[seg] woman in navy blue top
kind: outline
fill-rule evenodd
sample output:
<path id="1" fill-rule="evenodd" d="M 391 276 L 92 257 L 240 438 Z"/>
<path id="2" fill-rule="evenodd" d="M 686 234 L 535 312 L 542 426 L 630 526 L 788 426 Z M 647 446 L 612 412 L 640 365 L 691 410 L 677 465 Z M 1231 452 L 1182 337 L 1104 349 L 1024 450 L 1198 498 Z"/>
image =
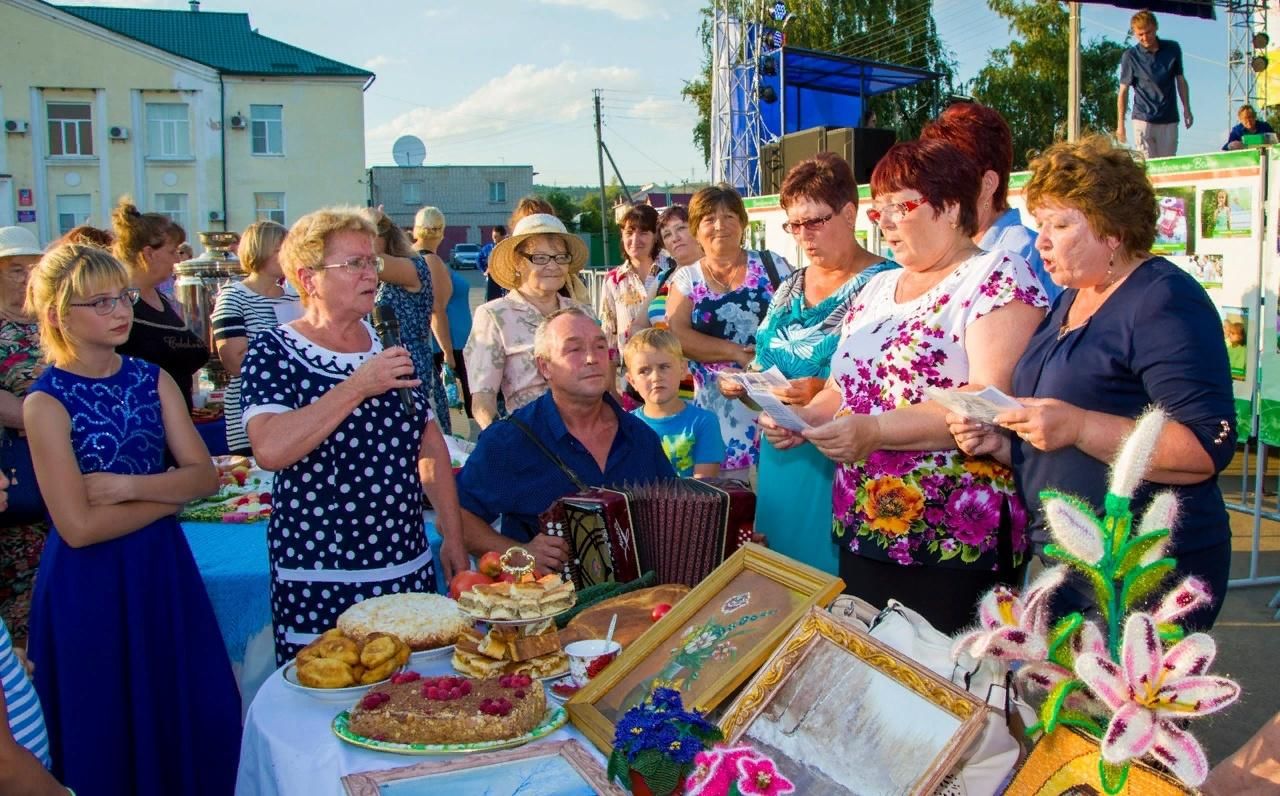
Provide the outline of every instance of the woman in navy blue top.
<path id="1" fill-rule="evenodd" d="M 1210 628 L 1224 598 L 1230 562 L 1230 528 L 1216 476 L 1235 454 L 1236 420 L 1229 367 L 1218 313 L 1200 284 L 1166 259 L 1150 255 L 1157 213 L 1154 191 L 1142 167 L 1128 151 L 1096 136 L 1080 142 L 1054 145 L 1032 164 L 1033 176 L 1027 188 L 1028 202 L 1041 229 L 1037 244 L 1052 280 L 1067 288 L 1034 335 L 1015 369 L 1013 387 L 1025 408 L 1000 414 L 996 423 L 1014 434 L 948 417 L 959 444 L 969 454 L 991 453 L 1011 464 L 1031 516 L 1032 537 L 1042 544 L 1047 539 L 1039 492 L 1049 488 L 1077 495 L 1099 509 L 1107 490 L 1110 464 L 1138 415 L 1151 405 L 1161 406 L 1171 419 L 1162 433 L 1147 476 L 1132 500 L 1134 514 L 1141 517 L 1153 493 L 1173 487 L 1180 509 L 1168 554 L 1177 559 L 1179 573 L 1201 576 L 1213 591 L 1214 603 L 1188 616 L 1187 628 Z M 1086 608 L 1092 603 L 1091 590 L 1082 586 L 1060 590 L 1057 609 L 1064 611 Z"/>

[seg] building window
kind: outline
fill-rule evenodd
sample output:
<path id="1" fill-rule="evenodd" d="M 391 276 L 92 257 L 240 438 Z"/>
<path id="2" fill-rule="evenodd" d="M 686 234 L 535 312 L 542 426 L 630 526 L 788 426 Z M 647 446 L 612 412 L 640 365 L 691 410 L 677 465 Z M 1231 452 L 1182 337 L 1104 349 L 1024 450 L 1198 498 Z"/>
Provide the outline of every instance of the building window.
<path id="1" fill-rule="evenodd" d="M 285 225 L 285 193 L 255 193 L 254 196 L 256 220 L 263 221 L 273 221 L 280 224 Z"/>
<path id="2" fill-rule="evenodd" d="M 422 204 L 423 184 L 421 181 L 408 181 L 402 183 L 402 204 L 411 207 L 416 207 Z"/>
<path id="3" fill-rule="evenodd" d="M 189 158 L 192 154 L 190 139 L 191 134 L 188 107 L 186 103 L 146 103 L 146 113 L 148 158 Z"/>
<path id="4" fill-rule="evenodd" d="M 166 216 L 184 229 L 188 229 L 187 218 L 188 194 L 170 193 L 157 193 L 155 197 L 154 208 L 155 212 Z"/>
<path id="5" fill-rule="evenodd" d="M 506 185 L 505 181 L 489 181 L 489 202 L 494 203 L 504 203 L 507 201 L 506 196 Z"/>
<path id="6" fill-rule="evenodd" d="M 77 226 L 87 223 L 91 212 L 91 197 L 87 194 L 79 194 L 75 195 L 56 195 L 56 201 L 59 235 L 64 235 Z"/>
<path id="7" fill-rule="evenodd" d="M 282 105 L 250 105 L 252 149 L 253 155 L 283 155 L 283 134 Z"/>
<path id="8" fill-rule="evenodd" d="M 47 115 L 49 139 L 49 155 L 54 156 L 90 156 L 94 154 L 92 135 L 91 106 L 87 103 L 56 103 L 50 102 L 47 106 Z"/>

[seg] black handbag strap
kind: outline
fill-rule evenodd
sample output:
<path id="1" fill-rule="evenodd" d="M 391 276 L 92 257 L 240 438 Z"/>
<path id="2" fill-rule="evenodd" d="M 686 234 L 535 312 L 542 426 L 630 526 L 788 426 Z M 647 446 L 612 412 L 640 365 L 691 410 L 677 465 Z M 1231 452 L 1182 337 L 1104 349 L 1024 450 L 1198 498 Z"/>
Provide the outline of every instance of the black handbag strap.
<path id="1" fill-rule="evenodd" d="M 775 291 L 782 281 L 770 251 L 762 248 L 758 250 L 767 273 L 771 285 Z"/>
<path id="2" fill-rule="evenodd" d="M 577 475 L 557 454 L 552 451 L 536 436 L 531 428 L 522 421 L 512 416 L 507 416 L 506 421 L 512 423 L 524 433 L 546 457 L 558 466 L 579 491 L 585 492 L 590 489 Z"/>

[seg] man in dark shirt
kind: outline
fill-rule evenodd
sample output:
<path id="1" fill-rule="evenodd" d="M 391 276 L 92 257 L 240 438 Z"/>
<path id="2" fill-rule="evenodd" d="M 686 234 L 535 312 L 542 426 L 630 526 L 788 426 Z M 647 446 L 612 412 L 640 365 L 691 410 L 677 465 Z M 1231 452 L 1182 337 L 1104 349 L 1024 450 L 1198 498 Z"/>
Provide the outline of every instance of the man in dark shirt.
<path id="1" fill-rule="evenodd" d="M 478 256 L 477 264 L 480 271 L 485 274 L 486 285 L 485 302 L 492 301 L 505 295 L 508 291 L 490 278 L 487 272 L 489 258 L 497 244 L 507 237 L 508 231 L 505 225 L 495 225 L 491 232 L 491 241 L 483 245 Z"/>
<path id="2" fill-rule="evenodd" d="M 1251 105 L 1245 104 L 1240 107 L 1238 114 L 1239 123 L 1232 128 L 1227 141 L 1221 149 L 1226 150 L 1234 150 L 1244 148 L 1243 137 L 1247 135 L 1274 133 L 1273 129 L 1266 121 L 1258 120 L 1255 110 Z"/>
<path id="3" fill-rule="evenodd" d="M 1189 88 L 1184 76 L 1181 49 L 1176 41 L 1158 39 L 1156 17 L 1144 9 L 1131 18 L 1131 29 L 1137 43 L 1124 52 L 1121 62 L 1117 108 L 1118 114 L 1116 137 L 1121 144 L 1126 142 L 1125 117 L 1127 112 L 1129 89 L 1133 87 L 1134 146 L 1149 158 L 1176 155 L 1179 122 L 1177 100 L 1181 98 L 1186 128 L 1192 127 L 1193 118 L 1189 103 Z"/>
<path id="4" fill-rule="evenodd" d="M 543 396 L 512 414 L 586 486 L 604 486 L 675 476 L 657 435 L 641 420 L 624 411 L 607 391 L 610 376 L 608 343 L 598 323 L 580 307 L 571 307 L 555 312 L 541 323 L 535 335 L 534 350 L 537 366 L 551 388 Z M 569 553 L 565 539 L 538 533 L 537 516 L 557 499 L 577 490 L 572 480 L 514 421 L 495 422 L 483 431 L 458 480 L 464 540 L 469 553 L 476 556 L 521 544 L 533 554 L 540 571 L 560 571 Z M 489 524 L 501 517 L 501 534 Z"/>

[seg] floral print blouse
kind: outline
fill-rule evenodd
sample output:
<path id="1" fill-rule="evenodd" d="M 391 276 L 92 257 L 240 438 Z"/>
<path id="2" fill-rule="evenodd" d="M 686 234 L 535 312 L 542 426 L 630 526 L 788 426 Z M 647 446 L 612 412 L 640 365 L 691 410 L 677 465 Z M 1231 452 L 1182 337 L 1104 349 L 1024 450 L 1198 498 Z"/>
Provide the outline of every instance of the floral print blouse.
<path id="1" fill-rule="evenodd" d="M 22 322 L 10 320 L 0 321 L 0 388 L 20 398 L 25 396 L 30 386 L 43 370 L 45 366 L 41 359 L 41 350 L 37 324 L 33 322 Z"/>
<path id="2" fill-rule="evenodd" d="M 691 303 L 692 325 L 694 331 L 742 345 L 755 344 L 757 330 L 767 311 L 775 290 L 759 253 L 750 251 L 743 285 L 728 293 L 717 293 L 707 282 L 700 262 L 680 268 L 671 279 L 672 289 L 687 297 Z M 710 411 L 719 419 L 726 450 L 722 470 L 745 469 L 755 464 L 758 458 L 759 432 L 756 420 L 758 414 L 741 401 L 728 399 L 721 395 L 716 384 L 718 371 L 739 367 L 735 362 L 701 362 L 690 360 L 695 389 L 694 404 Z M 775 253 L 770 253 L 780 279 L 785 279 L 792 271 L 787 261 Z"/>
<path id="3" fill-rule="evenodd" d="M 668 257 L 660 255 L 649 275 L 643 278 L 627 263 L 608 271 L 604 281 L 599 305 L 601 325 L 609 342 L 611 360 L 620 363 L 623 348 L 632 336 L 649 325 L 648 308 L 658 289 L 659 284 L 676 263 Z M 625 389 L 625 375 L 619 370 L 619 390 Z"/>
<path id="4" fill-rule="evenodd" d="M 1019 562 L 1027 546 L 1025 509 L 1016 492 L 1011 470 L 990 458 L 969 458 L 956 449 L 920 451 L 875 451 L 862 461 L 837 465 L 833 489 L 833 537 L 855 554 L 900 564 L 995 570 L 1001 567 L 1001 533 L 1006 534 L 1005 556 Z M 966 330 L 972 323 L 1015 300 L 1043 309 L 1047 298 L 1025 259 L 1008 251 L 982 252 L 964 263 L 926 293 L 910 302 L 897 303 L 894 298 L 901 270 L 881 272 L 861 291 L 846 317 L 830 376 L 843 397 L 838 415 L 853 413 L 873 415 L 926 401 L 925 388 L 954 389 L 968 384 L 969 361 L 965 347 Z"/>
<path id="5" fill-rule="evenodd" d="M 547 384 L 537 370 L 533 353 L 534 334 L 544 315 L 528 302 L 517 289 L 500 298 L 486 303 L 476 308 L 472 331 L 464 349 L 466 367 L 472 395 L 502 392 L 508 414 L 540 397 L 547 390 Z M 558 296 L 560 310 L 572 306 L 583 306 L 592 317 L 597 317 L 589 308 L 565 296 Z"/>

